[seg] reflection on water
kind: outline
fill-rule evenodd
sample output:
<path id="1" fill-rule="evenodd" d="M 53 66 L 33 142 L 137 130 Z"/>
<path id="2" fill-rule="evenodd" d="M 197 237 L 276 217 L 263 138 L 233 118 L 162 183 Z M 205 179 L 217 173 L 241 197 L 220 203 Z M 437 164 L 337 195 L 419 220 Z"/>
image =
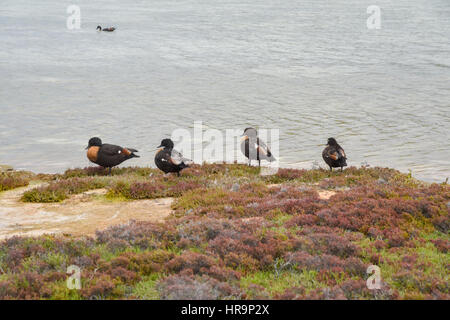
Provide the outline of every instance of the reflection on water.
<path id="1" fill-rule="evenodd" d="M 89 137 L 98 135 L 105 141 L 139 148 L 142 158 L 132 160 L 128 164 L 153 165 L 153 148 L 176 128 L 192 128 L 194 121 L 202 120 L 206 127 L 221 129 L 254 126 L 280 129 L 281 166 L 310 168 L 317 159 L 322 166 L 321 151 L 329 136 L 335 136 L 347 151 L 350 165 L 359 165 L 365 161 L 372 165 L 395 167 L 403 171 L 411 170 L 415 176 L 430 181 L 442 181 L 450 175 L 450 85 L 450 3 L 446 0 L 418 0 L 376 1 L 382 11 L 382 30 L 368 30 L 366 25 L 368 1 L 354 0 L 275 1 L 271 0 L 181 1 L 96 1 L 78 0 L 82 16 L 82 29 L 73 33 L 66 29 L 66 4 L 56 0 L 48 0 L 43 3 L 20 0 L 3 0 L 0 12 L 0 162 L 40 172 L 57 172 L 69 167 L 89 165 L 83 150 Z M 117 26 L 117 31 L 110 34 L 95 32 L 97 24 Z"/>

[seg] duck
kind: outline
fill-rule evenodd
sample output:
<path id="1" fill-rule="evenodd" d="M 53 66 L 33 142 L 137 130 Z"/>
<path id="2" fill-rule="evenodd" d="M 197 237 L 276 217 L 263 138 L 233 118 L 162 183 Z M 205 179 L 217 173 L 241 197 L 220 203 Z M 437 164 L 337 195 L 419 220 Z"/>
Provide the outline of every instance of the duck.
<path id="1" fill-rule="evenodd" d="M 174 142 L 170 139 L 163 139 L 160 145 L 156 148 L 159 148 L 155 155 L 155 159 L 154 160 L 157 167 L 166 174 L 171 173 L 175 173 L 180 177 L 180 171 L 184 169 L 189 167 L 193 162 L 191 159 L 184 158 L 182 154 L 174 149 Z"/>
<path id="2" fill-rule="evenodd" d="M 103 144 L 101 139 L 97 137 L 94 137 L 89 140 L 88 145 L 86 148 L 87 152 L 87 158 L 93 163 L 97 164 L 102 167 L 109 168 L 109 174 L 111 174 L 112 167 L 116 166 L 127 160 L 135 157 L 139 158 L 139 155 L 135 154 L 138 150 L 131 148 L 125 148 L 117 145 L 107 144 Z"/>
<path id="3" fill-rule="evenodd" d="M 251 166 L 251 160 L 258 160 L 258 166 L 261 167 L 261 160 L 265 160 L 271 162 L 276 160 L 272 153 L 268 147 L 258 136 L 257 130 L 250 127 L 245 129 L 241 139 L 240 148 L 241 146 L 241 151 L 249 161 L 248 165 Z"/>
<path id="4" fill-rule="evenodd" d="M 332 138 L 328 138 L 327 144 L 326 148 L 322 151 L 322 156 L 326 164 L 330 167 L 330 171 L 332 171 L 332 168 L 339 168 L 340 166 L 342 172 L 344 166 L 348 166 L 346 162 L 347 158 L 344 149 L 337 143 L 336 139 L 331 137 Z"/>
<path id="5" fill-rule="evenodd" d="M 105 28 L 101 29 L 103 28 L 99 25 L 100 26 L 97 26 L 96 30 L 101 31 L 108 32 L 112 32 L 117 28 L 113 27 Z"/>

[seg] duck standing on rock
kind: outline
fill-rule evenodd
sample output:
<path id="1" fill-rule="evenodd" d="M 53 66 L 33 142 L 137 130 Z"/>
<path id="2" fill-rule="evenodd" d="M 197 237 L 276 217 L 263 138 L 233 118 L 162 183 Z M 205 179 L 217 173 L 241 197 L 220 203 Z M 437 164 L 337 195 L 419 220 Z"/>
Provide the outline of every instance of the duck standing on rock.
<path id="1" fill-rule="evenodd" d="M 344 166 L 348 166 L 346 162 L 347 158 L 345 153 L 343 149 L 337 142 L 334 138 L 329 138 L 327 144 L 326 148 L 323 150 L 322 155 L 323 158 L 330 168 L 330 171 L 332 171 L 332 168 L 335 167 L 337 168 L 340 167 L 342 172 Z"/>
<path id="2" fill-rule="evenodd" d="M 257 130 L 253 128 L 246 128 L 242 136 L 241 141 L 241 150 L 244 155 L 249 159 L 249 167 L 251 164 L 251 160 L 258 160 L 258 165 L 261 166 L 261 160 L 266 160 L 271 162 L 276 160 L 270 150 L 267 146 L 257 135 Z"/>
<path id="3" fill-rule="evenodd" d="M 115 27 L 111 27 L 102 29 L 103 28 L 99 25 L 100 26 L 97 26 L 96 30 L 101 31 L 108 32 L 112 32 L 116 29 Z"/>
<path id="4" fill-rule="evenodd" d="M 192 164 L 192 160 L 183 157 L 181 153 L 175 150 L 174 149 L 174 142 L 170 139 L 163 139 L 159 147 L 157 148 L 161 148 L 156 152 L 155 159 L 155 163 L 158 168 L 165 173 L 177 173 L 178 177 L 180 175 L 180 171 Z"/>
<path id="5" fill-rule="evenodd" d="M 109 174 L 111 174 L 111 168 L 118 165 L 127 160 L 139 156 L 134 153 L 139 151 L 131 148 L 124 148 L 116 145 L 108 144 L 103 144 L 101 139 L 97 137 L 92 137 L 89 141 L 87 149 L 87 156 L 90 161 L 101 166 L 105 168 L 109 168 Z"/>

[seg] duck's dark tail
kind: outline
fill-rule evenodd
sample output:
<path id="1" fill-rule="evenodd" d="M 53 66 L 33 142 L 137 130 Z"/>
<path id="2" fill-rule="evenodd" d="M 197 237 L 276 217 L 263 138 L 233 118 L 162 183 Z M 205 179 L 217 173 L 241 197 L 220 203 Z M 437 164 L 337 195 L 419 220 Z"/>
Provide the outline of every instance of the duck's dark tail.
<path id="1" fill-rule="evenodd" d="M 269 149 L 268 151 L 268 155 L 267 153 L 268 161 L 271 162 L 276 161 L 276 159 L 270 151 Z"/>
<path id="2" fill-rule="evenodd" d="M 131 148 L 126 148 L 126 150 L 127 150 L 131 153 L 128 156 L 128 158 L 133 158 L 135 157 L 139 158 L 140 156 L 134 153 L 137 152 L 138 152 L 138 150 Z"/>
<path id="3" fill-rule="evenodd" d="M 183 162 L 179 165 L 180 169 L 190 168 L 189 167 L 189 165 Z"/>

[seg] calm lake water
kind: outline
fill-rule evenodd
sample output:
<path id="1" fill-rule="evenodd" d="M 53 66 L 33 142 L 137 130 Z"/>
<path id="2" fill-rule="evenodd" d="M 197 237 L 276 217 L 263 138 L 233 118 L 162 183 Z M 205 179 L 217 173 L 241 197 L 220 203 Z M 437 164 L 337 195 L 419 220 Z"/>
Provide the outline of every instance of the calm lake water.
<path id="1" fill-rule="evenodd" d="M 335 136 L 347 152 L 349 165 L 367 164 L 393 167 L 427 181 L 442 181 L 450 175 L 450 2 L 446 0 L 318 0 L 298 1 L 252 0 L 222 0 L 182 1 L 152 0 L 58 1 L 2 0 L 0 7 L 0 163 L 38 172 L 59 172 L 69 168 L 89 165 L 84 149 L 90 136 L 100 136 L 105 141 L 140 149 L 141 158 L 129 161 L 127 165 L 153 165 L 154 148 L 176 128 L 192 129 L 195 121 L 203 121 L 204 127 L 222 129 L 254 126 L 280 129 L 280 166 L 310 168 L 316 160 L 322 167 L 321 151 L 329 136 Z M 66 28 L 67 8 L 71 3 L 81 7 L 81 30 L 71 31 Z M 381 30 L 369 30 L 366 25 L 368 5 L 381 6 Z M 115 33 L 99 33 L 94 30 L 98 24 L 118 27 Z"/>

